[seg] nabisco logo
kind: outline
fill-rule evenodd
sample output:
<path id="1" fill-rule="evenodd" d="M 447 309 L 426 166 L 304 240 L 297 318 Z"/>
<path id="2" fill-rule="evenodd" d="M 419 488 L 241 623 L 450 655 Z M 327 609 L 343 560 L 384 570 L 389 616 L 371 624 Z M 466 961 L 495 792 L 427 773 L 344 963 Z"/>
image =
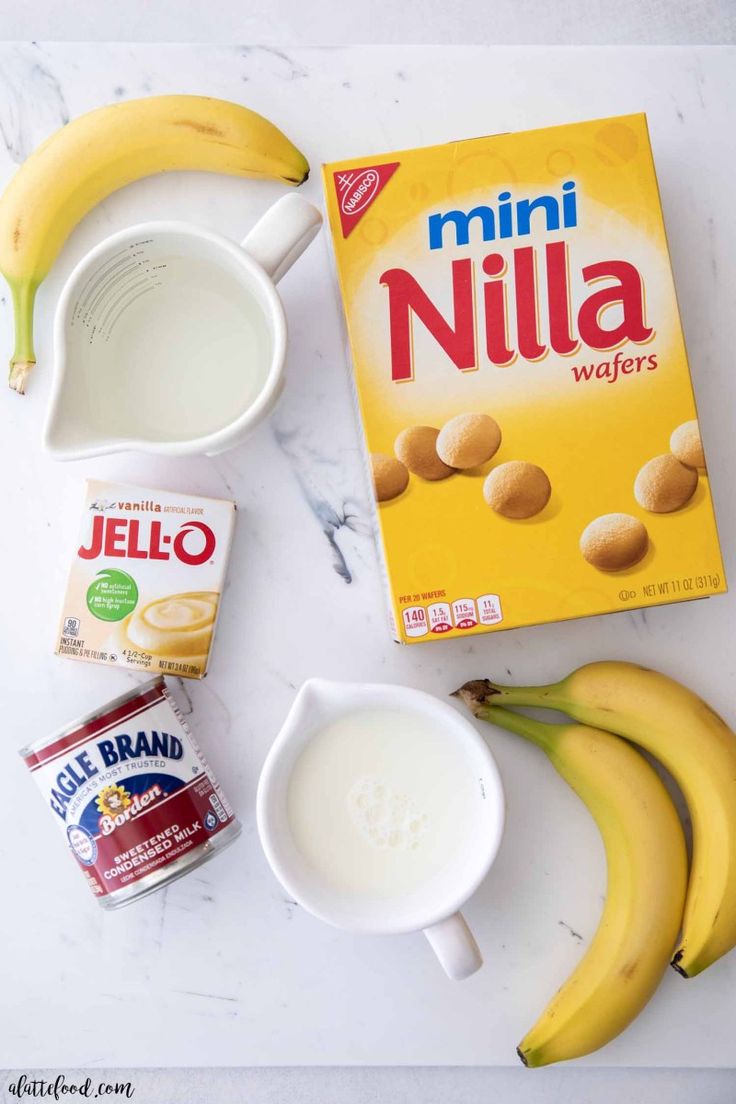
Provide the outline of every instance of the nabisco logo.
<path id="1" fill-rule="evenodd" d="M 375 169 L 367 169 L 357 174 L 347 174 L 338 178 L 340 186 L 345 188 L 340 201 L 341 211 L 345 214 L 355 214 L 364 209 L 374 197 L 378 189 L 379 183 L 379 176 Z"/>
<path id="2" fill-rule="evenodd" d="M 352 230 L 381 192 L 399 166 L 399 162 L 394 162 L 354 169 L 346 169 L 333 173 L 338 202 L 338 210 L 344 239 L 348 237 Z"/>

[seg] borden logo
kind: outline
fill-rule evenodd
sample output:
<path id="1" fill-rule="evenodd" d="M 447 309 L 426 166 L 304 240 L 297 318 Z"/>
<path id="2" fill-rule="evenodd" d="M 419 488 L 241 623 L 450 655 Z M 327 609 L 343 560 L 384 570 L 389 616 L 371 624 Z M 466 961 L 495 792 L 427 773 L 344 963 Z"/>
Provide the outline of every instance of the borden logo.
<path id="1" fill-rule="evenodd" d="M 163 796 L 163 791 L 159 783 L 155 783 L 142 793 L 131 796 L 121 787 L 108 787 L 108 789 L 122 790 L 125 797 L 118 802 L 111 803 L 107 791 L 103 791 L 97 800 L 98 808 L 101 813 L 98 822 L 99 833 L 104 836 L 109 835 L 145 810 L 151 803 Z"/>
<path id="2" fill-rule="evenodd" d="M 357 169 L 348 169 L 333 173 L 338 202 L 338 208 L 343 234 L 346 239 L 383 189 L 399 166 L 399 162 L 394 162 Z"/>

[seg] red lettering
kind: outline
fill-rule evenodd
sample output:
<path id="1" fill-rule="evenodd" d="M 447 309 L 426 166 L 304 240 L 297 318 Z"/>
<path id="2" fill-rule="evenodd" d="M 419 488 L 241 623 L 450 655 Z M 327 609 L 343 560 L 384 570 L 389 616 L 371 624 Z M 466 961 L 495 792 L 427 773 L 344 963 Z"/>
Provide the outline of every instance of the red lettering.
<path id="1" fill-rule="evenodd" d="M 517 358 L 515 352 L 508 347 L 507 297 L 504 281 L 496 279 L 484 283 L 484 298 L 486 325 L 486 350 L 490 361 L 498 366 L 507 366 Z M 483 262 L 483 270 L 488 276 L 495 277 L 505 275 L 506 263 L 502 255 L 494 253 L 487 256 Z"/>
<path id="2" fill-rule="evenodd" d="M 583 267 L 580 275 L 586 286 L 605 280 L 608 286 L 588 291 L 575 319 L 572 314 L 568 246 L 564 241 L 547 243 L 545 250 L 547 310 L 541 321 L 535 247 L 526 246 L 513 250 L 513 292 L 506 287 L 507 261 L 501 253 L 488 253 L 481 265 L 486 277 L 482 285 L 485 331 L 485 351 L 491 364 L 498 366 L 510 365 L 518 355 L 529 362 L 541 359 L 551 349 L 560 356 L 571 356 L 583 345 L 597 351 L 609 351 L 627 342 L 638 344 L 649 342 L 655 331 L 646 324 L 643 280 L 635 266 L 622 260 L 606 260 Z M 404 269 L 395 268 L 385 271 L 379 281 L 388 288 L 392 380 L 396 382 L 414 379 L 412 328 L 415 315 L 457 368 L 464 371 L 477 367 L 475 303 L 472 262 L 470 258 L 451 262 L 453 322 L 446 319 L 414 277 Z M 618 357 L 611 368 L 608 362 L 574 367 L 576 381 L 596 373 L 599 378 L 617 378 L 620 370 L 627 374 L 633 370 L 631 357 L 622 364 Z M 656 357 L 636 359 L 636 372 L 646 363 L 648 371 L 656 369 Z M 515 311 L 515 331 L 508 317 L 508 296 L 513 293 Z M 604 327 L 606 311 L 616 308 L 617 323 Z"/>
<path id="3" fill-rule="evenodd" d="M 160 521 L 152 521 L 151 526 L 149 549 L 149 555 L 151 559 L 164 560 L 169 560 L 169 552 L 162 550 L 161 544 L 169 544 L 170 538 L 164 537 L 162 541 L 161 533 L 162 525 Z"/>
<path id="4" fill-rule="evenodd" d="M 385 271 L 379 279 L 389 290 L 389 318 L 391 349 L 391 371 L 393 381 L 411 380 L 413 376 L 412 343 L 412 313 L 420 320 L 459 370 L 476 368 L 475 328 L 472 260 L 465 259 L 452 262 L 452 277 L 454 326 L 450 325 L 432 302 L 413 276 L 405 270 L 396 268 Z"/>
<path id="5" fill-rule="evenodd" d="M 150 522 L 149 542 L 147 547 L 142 539 L 141 523 L 138 519 L 106 518 L 101 514 L 95 514 L 89 544 L 78 549 L 78 556 L 83 559 L 91 560 L 103 555 L 107 557 L 142 559 L 167 560 L 171 557 L 168 546 L 172 545 L 174 553 L 181 562 L 190 565 L 199 565 L 210 559 L 215 551 L 216 537 L 211 528 L 204 523 L 195 521 L 185 522 L 174 538 L 163 533 L 161 521 Z M 199 534 L 199 540 L 193 541 L 189 539 L 191 533 Z M 191 550 L 196 542 L 197 551 Z"/>
<path id="6" fill-rule="evenodd" d="M 595 368 L 595 364 L 583 364 L 585 365 L 572 366 L 571 370 L 577 383 L 583 380 L 590 380 L 593 376 Z"/>
<path id="7" fill-rule="evenodd" d="M 550 342 L 553 350 L 560 355 L 569 355 L 577 351 L 580 343 L 572 335 L 567 248 L 565 242 L 556 242 L 546 245 L 547 281 L 547 289 L 549 316 Z"/>
<path id="8" fill-rule="evenodd" d="M 78 557 L 85 559 L 94 559 L 98 557 L 102 548 L 102 540 L 104 525 L 104 516 L 101 514 L 95 514 L 92 524 L 91 542 L 87 548 L 83 544 L 78 550 Z"/>
<path id="9" fill-rule="evenodd" d="M 138 558 L 143 559 L 147 558 L 148 554 L 146 550 L 139 547 L 138 540 L 139 536 L 140 522 L 136 519 L 131 519 L 129 523 L 128 554 L 129 558 Z"/>
<path id="10" fill-rule="evenodd" d="M 184 563 L 192 565 L 199 565 L 209 560 L 215 550 L 216 540 L 214 533 L 206 524 L 199 522 L 190 522 L 183 526 L 174 539 L 173 546 L 174 552 L 178 559 Z M 204 537 L 204 546 L 195 554 L 187 550 L 185 542 L 189 534 L 195 531 L 199 533 Z"/>
<path id="11" fill-rule="evenodd" d="M 118 519 L 108 518 L 105 530 L 104 551 L 104 556 L 115 557 L 125 557 L 126 553 L 124 545 L 125 543 L 125 531 L 127 524 L 126 519 Z"/>
<path id="12" fill-rule="evenodd" d="M 517 335 L 519 355 L 530 362 L 539 359 L 547 352 L 547 345 L 540 344 L 538 332 L 538 312 L 536 270 L 536 255 L 533 246 L 514 250 L 514 267 L 517 320 Z"/>
<path id="13" fill-rule="evenodd" d="M 618 283 L 591 294 L 581 306 L 578 317 L 578 332 L 583 343 L 600 350 L 612 349 L 628 340 L 634 343 L 643 343 L 653 335 L 653 329 L 645 325 L 643 287 L 639 272 L 632 264 L 622 261 L 610 260 L 583 267 L 582 276 L 587 284 L 604 279 L 614 279 Z M 622 304 L 623 316 L 621 322 L 610 330 L 604 329 L 600 323 L 601 316 L 606 309 L 617 303 Z"/>

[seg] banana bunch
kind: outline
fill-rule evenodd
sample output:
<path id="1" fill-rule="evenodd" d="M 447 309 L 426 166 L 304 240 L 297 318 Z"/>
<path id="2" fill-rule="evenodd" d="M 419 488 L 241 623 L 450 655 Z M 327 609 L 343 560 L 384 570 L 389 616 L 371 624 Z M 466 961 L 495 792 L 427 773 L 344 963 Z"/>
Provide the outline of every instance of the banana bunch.
<path id="1" fill-rule="evenodd" d="M 600 928 L 582 961 L 520 1045 L 519 1054 L 526 1065 L 542 1065 L 587 1054 L 614 1038 L 639 1012 L 653 992 L 668 962 L 685 978 L 697 975 L 736 945 L 736 735 L 706 703 L 687 688 L 660 673 L 630 663 L 609 660 L 585 665 L 558 683 L 533 687 L 507 687 L 484 680 L 471 681 L 456 692 L 476 716 L 533 740 L 543 748 L 557 769 L 587 804 L 604 838 L 608 865 L 608 893 Z M 688 885 L 682 833 L 672 802 L 648 763 L 629 745 L 636 744 L 659 760 L 678 783 L 687 803 L 694 831 Z M 544 725 L 506 707 L 527 706 L 560 710 L 581 723 L 574 725 Z"/>
<path id="2" fill-rule="evenodd" d="M 23 394 L 26 377 L 35 363 L 33 340 L 33 310 L 37 288 L 48 274 L 67 237 L 80 220 L 107 195 L 133 181 L 155 173 L 173 170 L 200 170 L 247 177 L 272 178 L 297 186 L 307 179 L 310 167 L 302 154 L 276 126 L 258 114 L 238 104 L 214 98 L 185 95 L 166 95 L 128 101 L 97 109 L 74 120 L 46 140 L 19 169 L 0 199 L 0 268 L 11 289 L 15 319 L 16 346 L 10 365 L 10 387 Z"/>

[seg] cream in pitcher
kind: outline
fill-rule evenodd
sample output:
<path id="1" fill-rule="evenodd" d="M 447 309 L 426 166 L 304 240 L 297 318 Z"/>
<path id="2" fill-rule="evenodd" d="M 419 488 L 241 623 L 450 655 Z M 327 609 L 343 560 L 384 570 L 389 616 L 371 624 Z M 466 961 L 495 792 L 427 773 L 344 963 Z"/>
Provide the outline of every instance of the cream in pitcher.
<path id="1" fill-rule="evenodd" d="M 233 532 L 235 509 L 234 502 L 88 480 L 83 525 L 69 576 L 55 650 L 63 656 L 153 672 L 196 678 L 206 675 Z"/>

